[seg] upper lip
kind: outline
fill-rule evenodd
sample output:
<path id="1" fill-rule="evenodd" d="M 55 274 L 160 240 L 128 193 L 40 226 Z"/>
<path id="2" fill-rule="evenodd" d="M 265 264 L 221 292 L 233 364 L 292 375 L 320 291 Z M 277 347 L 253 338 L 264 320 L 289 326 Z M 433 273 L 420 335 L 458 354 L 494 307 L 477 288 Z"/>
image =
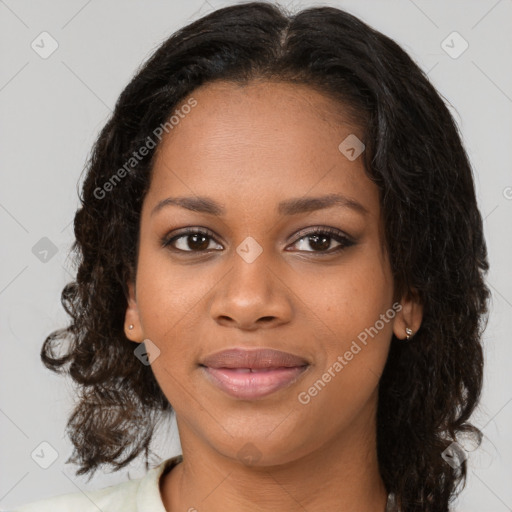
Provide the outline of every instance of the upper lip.
<path id="1" fill-rule="evenodd" d="M 266 368 L 295 367 L 299 367 L 309 365 L 308 361 L 301 357 L 293 354 L 277 350 L 265 348 L 263 349 L 250 349 L 232 348 L 215 353 L 208 356 L 202 360 L 201 365 L 213 368 L 249 368 L 253 369 Z"/>

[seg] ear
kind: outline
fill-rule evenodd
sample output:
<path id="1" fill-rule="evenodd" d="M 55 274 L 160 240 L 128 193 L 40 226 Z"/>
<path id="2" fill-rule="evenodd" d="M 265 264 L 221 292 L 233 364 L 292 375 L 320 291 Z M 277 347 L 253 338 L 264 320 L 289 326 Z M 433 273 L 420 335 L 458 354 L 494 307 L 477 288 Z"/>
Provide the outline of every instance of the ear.
<path id="1" fill-rule="evenodd" d="M 128 303 L 125 315 L 125 322 L 124 329 L 126 337 L 130 340 L 141 344 L 144 338 L 135 294 L 135 286 L 134 282 L 130 280 L 127 284 L 128 288 Z M 134 325 L 132 329 L 129 328 L 130 325 Z"/>
<path id="2" fill-rule="evenodd" d="M 423 306 L 420 300 L 419 295 L 416 290 L 412 290 L 400 301 L 401 309 L 397 312 L 393 326 L 393 330 L 396 337 L 399 339 L 405 340 L 407 337 L 406 327 L 412 330 L 411 338 L 413 337 L 419 329 L 421 325 L 423 316 Z"/>

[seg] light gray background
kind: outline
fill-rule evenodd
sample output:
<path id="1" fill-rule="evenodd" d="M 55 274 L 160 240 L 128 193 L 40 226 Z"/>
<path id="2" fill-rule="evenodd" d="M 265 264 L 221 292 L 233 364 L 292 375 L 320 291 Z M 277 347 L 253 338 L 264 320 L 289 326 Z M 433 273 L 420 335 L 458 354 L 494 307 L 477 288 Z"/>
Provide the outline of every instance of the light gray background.
<path id="1" fill-rule="evenodd" d="M 63 464 L 71 452 L 71 445 L 63 436 L 66 420 L 73 402 L 71 382 L 46 370 L 38 354 L 46 334 L 66 324 L 68 319 L 60 305 L 60 290 L 72 278 L 68 254 L 73 238 L 72 221 L 78 202 L 76 188 L 92 143 L 108 117 L 116 99 L 142 61 L 174 30 L 218 7 L 236 3 L 210 0 L 148 1 L 56 0 L 52 1 L 0 0 L 0 113 L 1 175 L 0 200 L 1 246 L 0 291 L 2 356 L 0 360 L 0 507 L 5 510 L 26 502 L 57 494 L 104 487 L 146 473 L 140 462 L 121 472 L 96 476 L 88 483 L 74 476 L 74 466 Z M 512 128 L 512 35 L 512 1 L 341 0 L 328 2 L 294 1 L 289 6 L 331 5 L 345 8 L 401 44 L 427 73 L 447 102 L 461 130 L 475 173 L 478 200 L 484 218 L 491 268 L 488 281 L 493 294 L 490 319 L 485 336 L 486 372 L 482 403 L 473 419 L 486 435 L 483 447 L 470 455 L 469 482 L 453 510 L 468 512 L 503 512 L 512 510 L 512 382 L 511 374 L 512 282 L 509 265 L 512 260 L 512 181 L 510 148 Z M 175 424 L 172 429 L 162 429 L 155 446 L 161 459 L 181 452 Z M 43 30 L 49 32 L 60 46 L 51 56 L 44 60 L 30 46 Z M 455 30 L 470 44 L 467 50 L 457 58 L 450 57 L 441 46 L 442 41 Z M 47 469 L 42 469 L 30 456 L 45 441 L 58 452 L 58 459 Z M 48 237 L 59 251 L 44 263 L 31 250 L 42 237 Z"/>

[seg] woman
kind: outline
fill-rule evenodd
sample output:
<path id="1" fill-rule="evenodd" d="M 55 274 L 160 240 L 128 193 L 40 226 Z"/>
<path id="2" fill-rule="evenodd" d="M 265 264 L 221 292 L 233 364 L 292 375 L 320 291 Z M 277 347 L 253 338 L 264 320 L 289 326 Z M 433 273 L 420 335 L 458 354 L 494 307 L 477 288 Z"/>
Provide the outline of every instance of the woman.
<path id="1" fill-rule="evenodd" d="M 230 511 L 447 511 L 467 471 L 460 435 L 482 436 L 468 421 L 480 397 L 483 369 L 481 338 L 489 293 L 483 279 L 489 266 L 470 165 L 450 112 L 423 72 L 396 43 L 349 14 L 331 7 L 309 8 L 291 16 L 272 4 L 256 2 L 220 9 L 187 26 L 166 40 L 126 87 L 94 147 L 75 220 L 77 277 L 63 289 L 62 301 L 73 322 L 46 338 L 41 355 L 48 369 L 68 373 L 81 387 L 80 400 L 68 424 L 79 474 L 94 473 L 103 463 L 120 470 L 144 451 L 148 468 L 149 447 L 157 422 L 175 412 L 183 454 L 164 461 L 144 477 L 87 494 L 74 493 L 32 503 L 17 510 Z M 65 339 L 72 340 L 64 354 L 56 348 Z"/>

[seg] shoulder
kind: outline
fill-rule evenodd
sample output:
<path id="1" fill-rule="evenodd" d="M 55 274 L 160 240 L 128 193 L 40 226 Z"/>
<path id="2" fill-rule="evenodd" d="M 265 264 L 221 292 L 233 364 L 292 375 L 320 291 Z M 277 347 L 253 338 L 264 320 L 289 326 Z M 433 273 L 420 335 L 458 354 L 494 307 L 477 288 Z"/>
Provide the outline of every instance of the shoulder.
<path id="1" fill-rule="evenodd" d="M 83 491 L 64 494 L 32 502 L 16 508 L 11 512 L 99 512 L 137 512 L 145 510 L 153 510 L 157 512 L 165 512 L 161 498 L 159 487 L 160 477 L 165 470 L 169 471 L 174 466 L 182 460 L 180 455 L 164 461 L 159 465 L 151 470 L 142 478 L 126 481 L 119 484 L 92 491 Z"/>

